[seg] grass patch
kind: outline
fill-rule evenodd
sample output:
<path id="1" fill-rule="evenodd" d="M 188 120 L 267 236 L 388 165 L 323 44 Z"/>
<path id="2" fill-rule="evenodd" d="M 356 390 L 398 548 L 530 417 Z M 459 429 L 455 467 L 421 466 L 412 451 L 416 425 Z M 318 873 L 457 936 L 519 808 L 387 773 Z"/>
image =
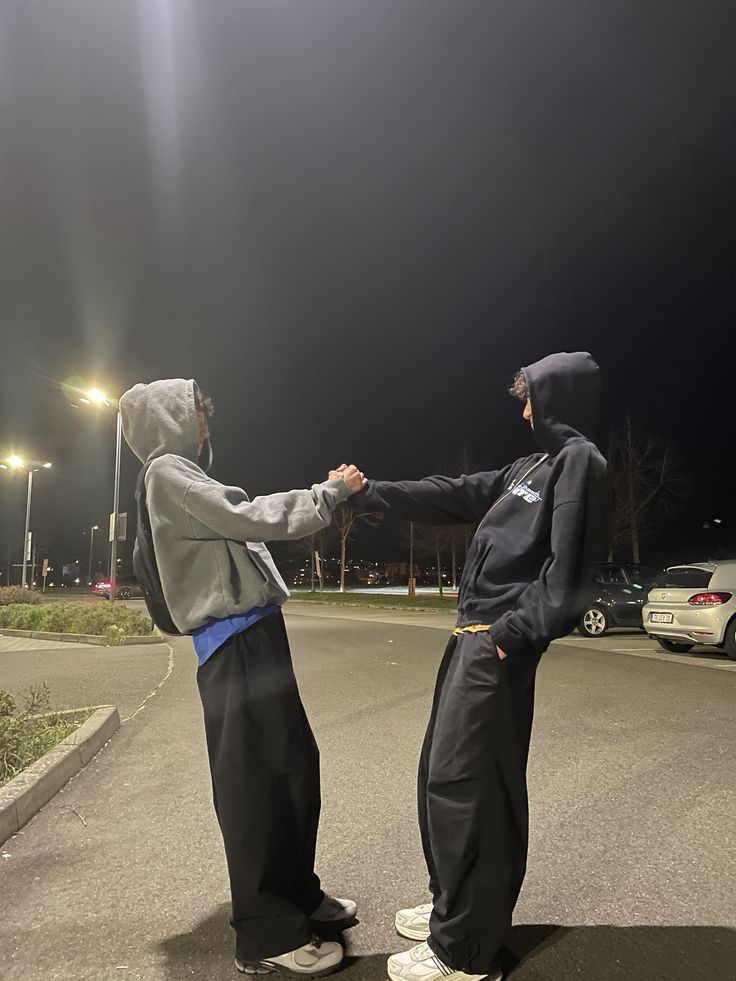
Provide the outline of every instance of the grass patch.
<path id="1" fill-rule="evenodd" d="M 110 644 L 120 644 L 129 636 L 151 635 L 151 621 L 148 615 L 119 604 L 109 604 L 99 605 L 80 602 L 60 602 L 41 605 L 12 604 L 0 608 L 0 628 L 96 635 L 105 636 Z"/>
<path id="2" fill-rule="evenodd" d="M 76 730 L 90 716 L 90 710 L 81 710 L 77 713 L 41 713 L 50 706 L 50 692 L 45 683 L 31 688 L 24 697 L 25 705 L 23 710 L 19 710 L 13 697 L 7 692 L 0 689 L 0 787 L 13 778 Z"/>
<path id="3" fill-rule="evenodd" d="M 457 598 L 420 595 L 415 596 L 378 594 L 326 592 L 320 593 L 292 591 L 292 598 L 296 600 L 325 605 L 333 605 L 352 606 L 420 611 L 454 611 L 457 606 Z"/>

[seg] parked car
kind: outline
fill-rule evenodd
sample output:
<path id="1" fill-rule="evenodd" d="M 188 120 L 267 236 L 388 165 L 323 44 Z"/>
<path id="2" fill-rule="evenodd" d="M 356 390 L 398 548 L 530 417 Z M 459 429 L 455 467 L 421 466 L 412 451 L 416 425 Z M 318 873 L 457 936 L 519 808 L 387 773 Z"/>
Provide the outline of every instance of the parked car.
<path id="1" fill-rule="evenodd" d="M 138 598 L 143 596 L 143 592 L 137 581 L 132 577 L 121 577 L 116 584 L 115 598 L 123 600 L 133 598 Z M 92 588 L 93 593 L 109 600 L 111 591 L 111 583 L 109 579 L 96 582 Z"/>
<path id="2" fill-rule="evenodd" d="M 657 640 L 662 648 L 671 652 L 686 653 L 698 644 L 721 647 L 731 660 L 736 660 L 736 560 L 686 564 L 668 568 L 663 581 L 650 591 L 644 610 L 644 626 L 649 636 Z"/>
<path id="3" fill-rule="evenodd" d="M 662 571 L 638 564 L 628 563 L 602 563 L 596 567 L 596 581 L 597 591 L 594 598 L 583 611 L 578 624 L 578 631 L 585 637 L 594 638 L 602 636 L 612 627 L 627 627 L 643 629 L 642 611 L 649 591 L 662 575 Z"/>

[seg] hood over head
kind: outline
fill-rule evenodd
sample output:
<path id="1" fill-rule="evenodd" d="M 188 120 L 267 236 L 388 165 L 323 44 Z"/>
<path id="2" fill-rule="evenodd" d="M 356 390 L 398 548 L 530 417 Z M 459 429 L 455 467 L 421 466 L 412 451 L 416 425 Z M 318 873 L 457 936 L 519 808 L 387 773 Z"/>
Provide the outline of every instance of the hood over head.
<path id="1" fill-rule="evenodd" d="M 582 437 L 594 440 L 596 416 L 600 394 L 601 383 L 599 367 L 590 354 L 586 352 L 552 354 L 533 364 L 522 369 L 527 382 L 531 401 L 535 437 L 544 451 L 554 456 L 571 439 Z"/>
<path id="2" fill-rule="evenodd" d="M 138 383 L 120 397 L 120 406 L 124 437 L 132 450 L 143 464 L 166 454 L 177 455 L 199 464 L 206 472 L 212 464 L 212 452 L 209 439 L 205 441 L 202 452 L 198 459 L 199 428 L 195 400 L 196 382 L 192 379 L 163 379 L 148 384 Z"/>

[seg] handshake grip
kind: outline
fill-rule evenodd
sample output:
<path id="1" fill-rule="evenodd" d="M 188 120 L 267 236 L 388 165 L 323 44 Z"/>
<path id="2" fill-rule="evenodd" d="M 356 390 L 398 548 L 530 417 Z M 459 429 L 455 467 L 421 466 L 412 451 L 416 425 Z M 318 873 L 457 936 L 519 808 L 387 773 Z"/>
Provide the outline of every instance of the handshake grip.
<path id="1" fill-rule="evenodd" d="M 368 482 L 364 473 L 353 464 L 348 465 L 344 463 L 328 472 L 328 479 L 343 479 L 348 486 L 351 495 L 359 492 L 365 488 Z"/>

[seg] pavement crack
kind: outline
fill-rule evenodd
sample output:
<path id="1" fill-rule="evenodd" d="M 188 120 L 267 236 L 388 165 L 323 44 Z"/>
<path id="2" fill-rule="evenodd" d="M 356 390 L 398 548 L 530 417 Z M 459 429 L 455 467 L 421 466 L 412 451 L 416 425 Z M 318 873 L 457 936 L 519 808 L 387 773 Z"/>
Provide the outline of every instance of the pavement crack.
<path id="1" fill-rule="evenodd" d="M 87 823 L 82 815 L 78 812 L 74 806 L 70 807 L 71 812 L 75 814 L 79 819 L 85 828 L 87 827 Z"/>
<path id="2" fill-rule="evenodd" d="M 147 704 L 162 688 L 173 672 L 174 662 L 174 652 L 173 648 L 170 644 L 166 643 L 168 651 L 168 661 L 167 670 L 164 676 L 156 686 L 145 698 L 131 715 L 121 720 L 121 725 L 132 720 L 145 708 Z"/>

